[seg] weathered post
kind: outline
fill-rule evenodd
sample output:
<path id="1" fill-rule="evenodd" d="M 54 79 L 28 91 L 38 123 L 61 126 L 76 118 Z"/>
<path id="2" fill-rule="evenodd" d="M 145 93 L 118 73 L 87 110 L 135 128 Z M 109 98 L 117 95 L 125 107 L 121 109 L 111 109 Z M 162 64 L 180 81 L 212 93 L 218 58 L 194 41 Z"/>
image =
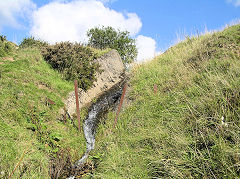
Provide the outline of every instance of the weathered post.
<path id="1" fill-rule="evenodd" d="M 78 126 L 79 132 L 81 131 L 80 118 L 80 113 L 79 104 L 78 89 L 78 85 L 77 80 L 74 81 L 75 85 L 75 90 L 76 104 L 76 110 L 78 122 Z"/>
<path id="2" fill-rule="evenodd" d="M 154 93 L 156 96 L 157 92 L 157 86 L 158 85 L 154 84 Z"/>
<path id="3" fill-rule="evenodd" d="M 127 86 L 127 84 L 125 83 L 122 94 L 120 101 L 120 102 L 116 115 L 114 125 L 113 127 L 114 129 L 117 123 L 117 120 L 121 109 L 125 94 Z"/>

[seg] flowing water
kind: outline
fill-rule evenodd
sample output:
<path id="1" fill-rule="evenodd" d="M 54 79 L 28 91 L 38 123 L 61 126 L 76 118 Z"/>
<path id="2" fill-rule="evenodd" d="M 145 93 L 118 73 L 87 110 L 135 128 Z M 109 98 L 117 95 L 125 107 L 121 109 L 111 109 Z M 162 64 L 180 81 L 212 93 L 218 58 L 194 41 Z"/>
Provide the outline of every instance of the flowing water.
<path id="1" fill-rule="evenodd" d="M 82 158 L 80 159 L 76 162 L 74 167 L 77 168 L 83 166 L 87 159 L 91 150 L 93 150 L 95 145 L 95 134 L 98 122 L 99 122 L 99 117 L 105 113 L 106 113 L 108 109 L 118 102 L 120 98 L 122 93 L 123 85 L 119 84 L 114 87 L 101 96 L 97 101 L 97 102 L 92 105 L 89 110 L 88 115 L 84 122 L 83 127 L 83 129 L 86 141 L 86 151 Z M 68 179 L 72 179 L 75 177 L 71 177 Z"/>

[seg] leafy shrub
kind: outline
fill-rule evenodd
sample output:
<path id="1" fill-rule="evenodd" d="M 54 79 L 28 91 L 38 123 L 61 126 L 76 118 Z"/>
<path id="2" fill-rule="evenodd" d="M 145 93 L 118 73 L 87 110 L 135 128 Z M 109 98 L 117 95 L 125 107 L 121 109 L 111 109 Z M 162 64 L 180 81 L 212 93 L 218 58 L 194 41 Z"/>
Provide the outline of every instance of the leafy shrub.
<path id="1" fill-rule="evenodd" d="M 19 46 L 21 48 L 34 47 L 42 49 L 43 48 L 48 46 L 49 44 L 46 42 L 38 39 L 38 40 L 33 37 L 28 37 L 30 38 L 24 38 L 23 40 Z"/>
<path id="2" fill-rule="evenodd" d="M 114 28 L 110 27 L 104 27 L 104 26 L 101 28 L 94 28 L 90 29 L 87 33 L 87 35 L 89 39 L 88 45 L 94 47 L 94 48 L 103 49 L 107 48 L 116 49 L 120 55 L 123 61 L 123 63 L 128 64 L 132 62 L 136 59 L 137 53 L 136 43 L 135 40 L 130 38 L 129 36 L 129 32 L 125 31 L 115 30 Z"/>
<path id="3" fill-rule="evenodd" d="M 79 87 L 85 90 L 89 89 L 92 85 L 95 80 L 96 80 L 95 75 L 95 73 L 100 71 L 99 69 L 99 65 L 93 60 L 97 58 L 97 54 L 89 47 L 84 46 L 78 43 L 64 42 L 60 42 L 62 43 L 57 43 L 54 45 L 50 45 L 43 49 L 42 53 L 45 60 L 55 69 L 62 73 L 65 79 L 73 81 L 73 80 L 77 79 Z"/>
<path id="4" fill-rule="evenodd" d="M 7 42 L 6 36 L 2 36 L 1 34 L 0 39 L 0 57 L 3 57 L 9 55 L 13 52 L 14 52 L 15 47 L 15 46 L 17 46 L 12 43 L 8 41 Z"/>
<path id="5" fill-rule="evenodd" d="M 0 38 L 0 42 L 2 42 L 7 41 L 6 36 L 1 35 Z"/>

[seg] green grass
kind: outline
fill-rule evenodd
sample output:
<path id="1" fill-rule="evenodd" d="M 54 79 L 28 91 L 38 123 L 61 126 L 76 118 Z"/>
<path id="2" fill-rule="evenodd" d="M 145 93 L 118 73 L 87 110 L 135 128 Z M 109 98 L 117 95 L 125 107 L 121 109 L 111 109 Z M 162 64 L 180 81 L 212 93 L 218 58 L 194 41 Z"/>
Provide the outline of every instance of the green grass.
<path id="1" fill-rule="evenodd" d="M 152 61 L 142 65 L 137 65 L 132 71 L 130 83 L 131 88 L 129 97 L 133 103 L 121 112 L 116 129 L 112 129 L 115 113 L 111 112 L 100 124 L 97 133 L 96 150 L 91 153 L 90 160 L 94 161 L 97 167 L 94 173 L 95 178 L 240 178 L 240 128 L 239 124 L 240 110 L 240 25 L 235 25 L 223 31 L 205 35 L 198 38 L 194 37 L 186 39 Z M 79 134 L 76 127 L 69 120 L 65 123 L 59 119 L 59 109 L 63 107 L 63 100 L 69 92 L 73 90 L 73 83 L 66 81 L 43 60 L 41 55 L 37 49 L 26 48 L 18 50 L 14 49 L 0 57 L 0 178 L 7 178 L 18 163 L 22 155 L 26 152 L 21 163 L 11 178 L 49 178 L 49 169 L 51 157 L 55 155 L 58 150 L 69 149 L 73 161 L 79 159 L 85 148 L 84 134 Z M 47 98 L 55 102 L 55 105 L 46 105 Z M 152 91 L 155 83 L 158 87 L 157 94 Z M 87 115 L 82 110 L 82 116 Z M 223 117 L 226 123 L 221 123 Z M 99 52 L 100 55 L 105 52 Z"/>
<path id="2" fill-rule="evenodd" d="M 105 121 L 101 123 L 98 130 L 96 148 L 92 155 L 97 166 L 94 176 L 98 178 L 240 178 L 240 172 L 240 50 L 240 25 L 235 25 L 222 31 L 186 39 L 155 59 L 145 64 L 136 66 L 132 71 L 130 97 L 134 101 L 121 114 L 116 129 L 112 129 L 115 114 L 110 111 Z M 156 96 L 152 90 L 155 83 L 158 87 Z M 223 117 L 226 123 L 221 123 Z"/>
<path id="3" fill-rule="evenodd" d="M 73 161 L 79 158 L 84 151 L 85 147 L 85 142 L 83 134 L 79 134 L 77 129 L 68 119 L 66 123 L 59 120 L 59 109 L 64 107 L 63 100 L 70 91 L 74 90 L 73 83 L 63 80 L 59 73 L 53 70 L 42 58 L 40 52 L 36 49 L 27 48 L 25 49 L 20 49 L 12 55 L 14 61 L 10 61 L 0 57 L 0 152 L 0 178 L 7 178 L 17 164 L 24 151 L 27 150 L 20 165 L 13 174 L 12 178 L 49 178 L 49 164 L 51 157 L 60 149 L 69 149 Z M 55 105 L 46 105 L 47 98 L 55 102 Z"/>

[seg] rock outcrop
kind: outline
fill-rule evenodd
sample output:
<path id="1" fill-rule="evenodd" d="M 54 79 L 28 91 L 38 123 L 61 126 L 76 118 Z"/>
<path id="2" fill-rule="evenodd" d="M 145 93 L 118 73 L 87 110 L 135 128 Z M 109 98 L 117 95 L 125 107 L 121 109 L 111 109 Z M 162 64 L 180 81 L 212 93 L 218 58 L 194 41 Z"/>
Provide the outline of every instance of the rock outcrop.
<path id="1" fill-rule="evenodd" d="M 102 73 L 98 74 L 97 75 L 97 80 L 94 84 L 92 88 L 85 92 L 83 90 L 79 89 L 79 104 L 80 108 L 81 108 L 89 104 L 104 92 L 108 90 L 115 85 L 121 82 L 124 76 L 124 74 L 125 68 L 123 64 L 120 56 L 116 50 L 111 50 L 111 51 L 105 54 L 101 57 L 96 60 L 99 63 L 100 67 L 103 71 Z M 65 107 L 70 116 L 72 116 L 76 111 L 76 104 L 75 93 L 76 92 L 72 91 L 64 102 L 65 103 Z"/>

